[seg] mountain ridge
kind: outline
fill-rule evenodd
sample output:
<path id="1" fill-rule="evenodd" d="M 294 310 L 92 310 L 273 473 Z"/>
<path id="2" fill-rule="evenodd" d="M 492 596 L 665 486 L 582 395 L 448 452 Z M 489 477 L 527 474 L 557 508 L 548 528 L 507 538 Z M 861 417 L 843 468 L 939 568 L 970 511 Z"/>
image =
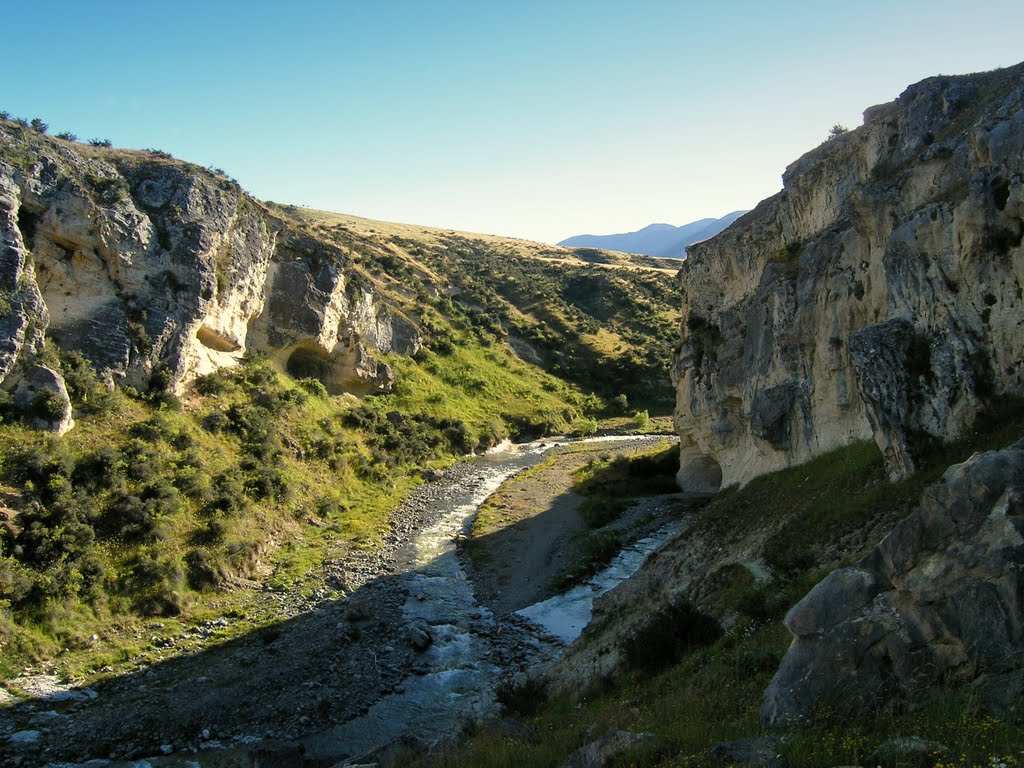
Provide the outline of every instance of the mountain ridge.
<path id="1" fill-rule="evenodd" d="M 707 217 L 679 226 L 663 223 L 653 223 L 633 232 L 604 235 L 585 234 L 572 236 L 559 242 L 560 247 L 591 247 L 627 253 L 634 253 L 663 258 L 685 259 L 688 246 L 712 237 L 725 229 L 748 211 L 738 209 L 719 218 Z"/>

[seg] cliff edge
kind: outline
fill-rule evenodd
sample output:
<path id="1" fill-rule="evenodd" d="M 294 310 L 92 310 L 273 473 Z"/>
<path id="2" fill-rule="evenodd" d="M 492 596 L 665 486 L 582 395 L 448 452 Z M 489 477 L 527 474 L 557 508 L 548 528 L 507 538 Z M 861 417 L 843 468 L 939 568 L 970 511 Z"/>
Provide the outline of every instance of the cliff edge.
<path id="1" fill-rule="evenodd" d="M 892 479 L 914 472 L 913 442 L 921 436 L 949 440 L 960 436 L 988 397 L 1024 389 L 1022 286 L 1024 269 L 1024 64 L 990 73 L 931 78 L 908 88 L 896 101 L 867 109 L 862 127 L 831 139 L 787 167 L 783 189 L 712 240 L 693 246 L 679 276 L 683 297 L 682 341 L 674 360 L 673 379 L 677 387 L 676 427 L 682 439 L 679 483 L 684 490 L 710 492 L 806 460 L 859 439 L 873 438 L 882 451 Z"/>
<path id="2" fill-rule="evenodd" d="M 414 354 L 422 343 L 417 325 L 385 300 L 344 249 L 309 235 L 282 211 L 250 198 L 232 179 L 154 151 L 133 151 L 90 146 L 46 136 L 13 121 L 0 121 L 0 383 L 31 411 L 33 405 L 57 432 L 69 429 L 70 409 L 60 373 L 44 364 L 44 341 L 83 354 L 108 381 L 146 389 L 181 391 L 196 377 L 237 363 L 246 352 L 263 353 L 294 375 L 319 378 L 331 393 L 388 390 L 394 376 L 376 353 Z"/>

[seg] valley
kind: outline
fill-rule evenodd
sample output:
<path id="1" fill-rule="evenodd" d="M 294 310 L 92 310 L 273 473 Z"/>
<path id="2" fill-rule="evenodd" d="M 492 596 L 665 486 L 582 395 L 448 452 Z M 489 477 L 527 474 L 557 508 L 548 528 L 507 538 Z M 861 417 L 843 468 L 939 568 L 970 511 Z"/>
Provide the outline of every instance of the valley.
<path id="1" fill-rule="evenodd" d="M 663 766 L 1013 768 L 1021 764 L 1024 681 L 1024 313 L 1024 64 L 994 72 L 926 78 L 789 164 L 781 190 L 676 261 L 368 219 L 255 199 L 223 172 L 150 151 L 49 135 L 41 120 L 0 118 L 0 760 L 14 768 L 441 766 Z"/>

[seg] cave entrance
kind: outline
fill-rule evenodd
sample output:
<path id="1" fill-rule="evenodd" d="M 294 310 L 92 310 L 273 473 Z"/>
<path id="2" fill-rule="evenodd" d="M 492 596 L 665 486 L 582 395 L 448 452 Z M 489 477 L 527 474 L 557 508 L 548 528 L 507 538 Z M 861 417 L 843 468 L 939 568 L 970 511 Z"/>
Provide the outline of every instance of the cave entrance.
<path id="1" fill-rule="evenodd" d="M 39 214 L 29 210 L 23 205 L 18 208 L 17 217 L 17 225 L 20 231 L 25 248 L 30 251 L 33 251 L 34 240 L 39 219 Z"/>
<path id="2" fill-rule="evenodd" d="M 704 454 L 682 455 L 680 469 L 677 475 L 677 483 L 682 491 L 691 493 L 708 494 L 717 493 L 721 488 L 723 474 L 720 464 L 712 456 Z"/>
<path id="3" fill-rule="evenodd" d="M 313 378 L 325 383 L 328 377 L 329 366 L 325 355 L 320 350 L 305 348 L 297 348 L 289 357 L 286 364 L 286 372 L 295 379 Z"/>

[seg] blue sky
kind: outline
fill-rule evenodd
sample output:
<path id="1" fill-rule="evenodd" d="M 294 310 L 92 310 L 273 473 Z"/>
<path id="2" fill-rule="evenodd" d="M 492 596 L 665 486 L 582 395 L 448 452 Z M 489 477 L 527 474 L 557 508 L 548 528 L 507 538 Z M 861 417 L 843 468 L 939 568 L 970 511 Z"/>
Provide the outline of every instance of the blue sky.
<path id="1" fill-rule="evenodd" d="M 48 122 L 52 130 L 110 139 L 118 146 L 161 149 L 193 162 L 223 168 L 258 197 L 377 218 L 553 241 L 575 234 L 628 231 L 656 221 L 678 224 L 751 206 L 780 188 L 784 167 L 824 139 L 834 122 L 858 126 L 865 107 L 895 98 L 908 84 L 934 74 L 956 74 L 1012 65 L 1024 59 L 1024 4 L 1020 0 L 808 2 L 607 2 L 596 0 L 285 2 L 67 2 L 5 3 L 5 73 L 0 90 L 0 109 Z"/>

